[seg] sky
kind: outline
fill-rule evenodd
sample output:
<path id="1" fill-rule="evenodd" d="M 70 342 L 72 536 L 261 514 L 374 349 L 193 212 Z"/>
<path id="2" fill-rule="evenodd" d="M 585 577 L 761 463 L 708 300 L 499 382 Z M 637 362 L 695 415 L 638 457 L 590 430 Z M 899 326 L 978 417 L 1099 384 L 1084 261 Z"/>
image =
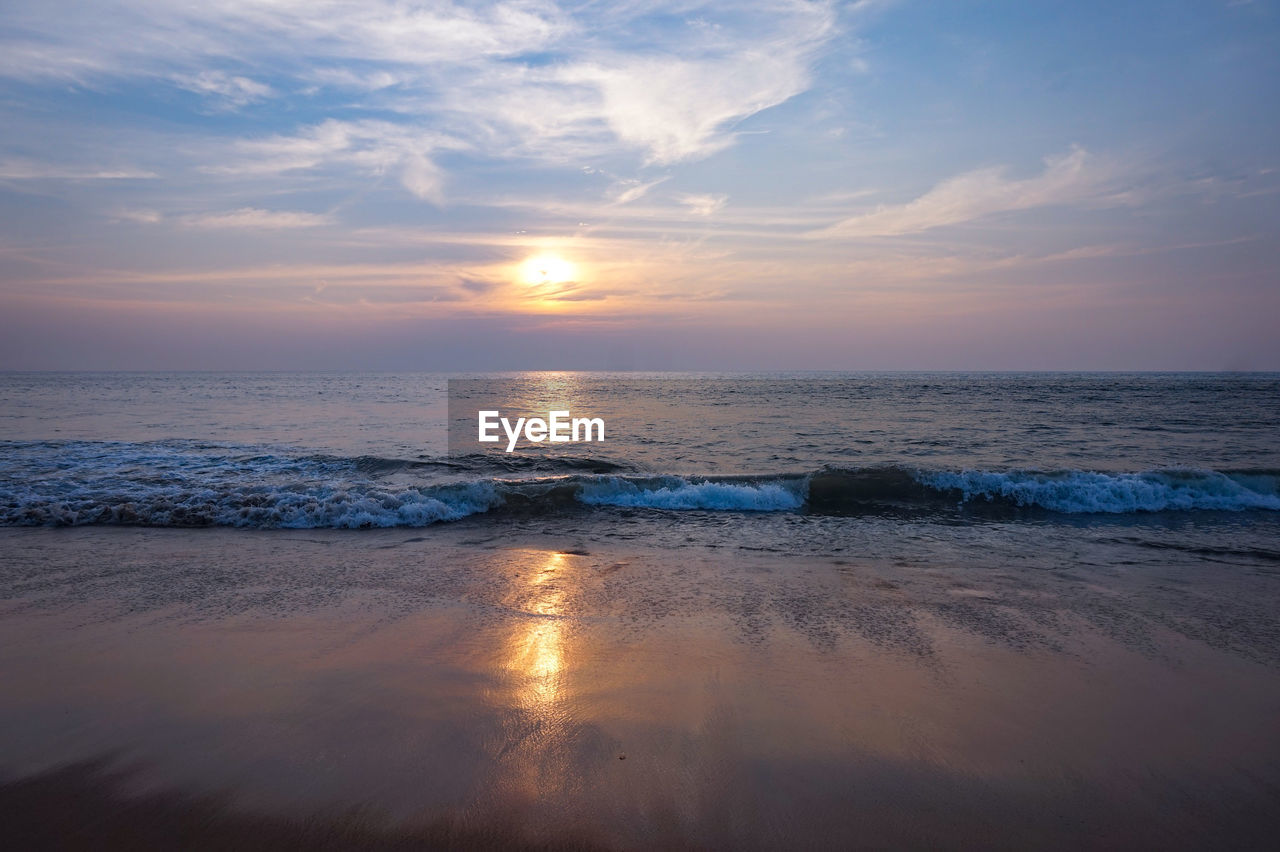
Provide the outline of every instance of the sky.
<path id="1" fill-rule="evenodd" d="M 1007 2 L 860 0 L 409 2 L 405 0 L 94 0 L 5 0 L 0 6 L 0 369 L 361 369 L 450 371 L 508 369 L 1280 370 L 1280 4 L 1266 0 Z"/>

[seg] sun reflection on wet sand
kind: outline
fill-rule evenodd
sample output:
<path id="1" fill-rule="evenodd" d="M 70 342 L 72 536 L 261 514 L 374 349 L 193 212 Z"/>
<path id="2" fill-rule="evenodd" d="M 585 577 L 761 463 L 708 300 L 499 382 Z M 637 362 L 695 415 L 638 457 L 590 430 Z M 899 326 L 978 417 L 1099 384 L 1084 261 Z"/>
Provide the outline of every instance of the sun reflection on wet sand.
<path id="1" fill-rule="evenodd" d="M 530 565 L 525 586 L 518 593 L 522 599 L 518 608 L 527 616 L 511 638 L 507 667 L 517 682 L 516 691 L 517 702 L 524 711 L 546 716 L 551 715 L 562 695 L 565 663 L 564 640 L 566 611 L 563 582 L 570 558 L 563 552 L 530 554 L 539 558 Z"/>
<path id="2" fill-rule="evenodd" d="M 495 773 L 488 794 L 503 807 L 570 800 L 582 783 L 580 768 L 573 767 L 571 741 L 580 733 L 569 687 L 573 674 L 570 638 L 574 617 L 574 556 L 565 553 L 529 550 L 518 553 L 505 598 L 509 614 L 499 663 L 505 675 L 503 691 L 498 695 L 501 722 L 498 737 L 491 744 Z"/>

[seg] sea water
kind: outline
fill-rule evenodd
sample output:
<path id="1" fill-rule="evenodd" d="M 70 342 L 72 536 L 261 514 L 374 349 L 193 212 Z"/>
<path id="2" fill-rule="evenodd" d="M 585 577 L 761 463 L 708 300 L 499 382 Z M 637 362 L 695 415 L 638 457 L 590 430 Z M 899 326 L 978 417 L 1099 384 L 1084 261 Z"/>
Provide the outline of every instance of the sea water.
<path id="1" fill-rule="evenodd" d="M 1151 558 L 1280 563 L 1280 376 L 1276 374 L 1072 374 L 914 373 L 666 374 L 520 373 L 465 378 L 500 382 L 507 396 L 530 410 L 557 405 L 607 417 L 611 440 L 585 445 L 523 446 L 514 453 L 449 452 L 449 379 L 459 377 L 428 373 L 0 373 L 0 525 L 288 528 L 431 528 L 460 523 L 587 531 L 594 537 L 822 554 L 878 554 L 925 561 L 962 554 L 1051 565 L 1078 559 L 1131 563 Z"/>

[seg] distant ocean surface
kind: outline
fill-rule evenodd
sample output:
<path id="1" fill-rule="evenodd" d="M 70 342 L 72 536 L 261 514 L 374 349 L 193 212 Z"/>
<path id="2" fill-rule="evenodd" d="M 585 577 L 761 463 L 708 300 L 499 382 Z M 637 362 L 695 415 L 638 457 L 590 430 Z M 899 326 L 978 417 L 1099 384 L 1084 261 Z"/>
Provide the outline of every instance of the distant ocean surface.
<path id="1" fill-rule="evenodd" d="M 157 527 L 366 528 L 512 523 L 525 527 L 594 528 L 598 534 L 825 553 L 999 546 L 1005 538 L 1090 535 L 1141 548 L 1172 548 L 1197 557 L 1280 561 L 1280 378 L 1277 374 L 1007 374 L 971 373 L 621 374 L 527 373 L 501 376 L 533 411 L 544 402 L 608 415 L 622 439 L 538 453 L 448 455 L 447 376 L 432 374 L 0 373 L 0 526 L 136 525 Z"/>

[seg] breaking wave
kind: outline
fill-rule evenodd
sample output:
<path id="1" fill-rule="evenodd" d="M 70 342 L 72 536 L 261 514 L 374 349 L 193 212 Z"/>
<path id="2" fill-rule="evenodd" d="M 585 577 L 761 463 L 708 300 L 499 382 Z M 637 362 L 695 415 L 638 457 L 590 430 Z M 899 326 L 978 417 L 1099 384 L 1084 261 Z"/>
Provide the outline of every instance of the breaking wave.
<path id="1" fill-rule="evenodd" d="M 1236 511 L 1254 509 L 1280 510 L 1280 496 L 1277 492 L 1278 477 L 1275 472 L 1234 473 L 1188 470 L 1153 471 L 1137 473 L 1107 473 L 1072 470 L 1054 473 L 998 472 L 978 471 L 923 473 L 918 475 L 921 482 L 940 491 L 959 492 L 964 500 L 1008 501 L 1020 506 L 1034 506 L 1062 513 L 1122 513 L 1191 510 Z"/>
<path id="2" fill-rule="evenodd" d="M 803 480 L 781 480 L 756 483 L 715 480 L 692 480 L 680 477 L 665 477 L 658 480 L 635 481 L 617 477 L 608 477 L 582 483 L 576 496 L 579 501 L 588 505 L 683 510 L 697 509 L 708 510 L 765 511 L 796 510 L 805 504 Z"/>
<path id="3" fill-rule="evenodd" d="M 495 471 L 485 459 L 409 460 L 291 454 L 287 451 L 190 443 L 0 442 L 0 525 L 64 526 L 94 524 L 268 528 L 335 528 L 420 527 L 482 514 L 551 513 L 598 509 L 727 512 L 803 512 L 813 514 L 974 514 L 1016 518 L 1025 513 L 1104 514 L 1116 515 L 1184 511 L 1280 511 L 1280 471 L 1153 470 L 1140 472 L 1058 471 L 927 470 L 896 466 L 847 469 L 830 467 L 806 473 L 734 476 L 642 475 L 614 462 L 575 459 L 507 460 Z"/>

